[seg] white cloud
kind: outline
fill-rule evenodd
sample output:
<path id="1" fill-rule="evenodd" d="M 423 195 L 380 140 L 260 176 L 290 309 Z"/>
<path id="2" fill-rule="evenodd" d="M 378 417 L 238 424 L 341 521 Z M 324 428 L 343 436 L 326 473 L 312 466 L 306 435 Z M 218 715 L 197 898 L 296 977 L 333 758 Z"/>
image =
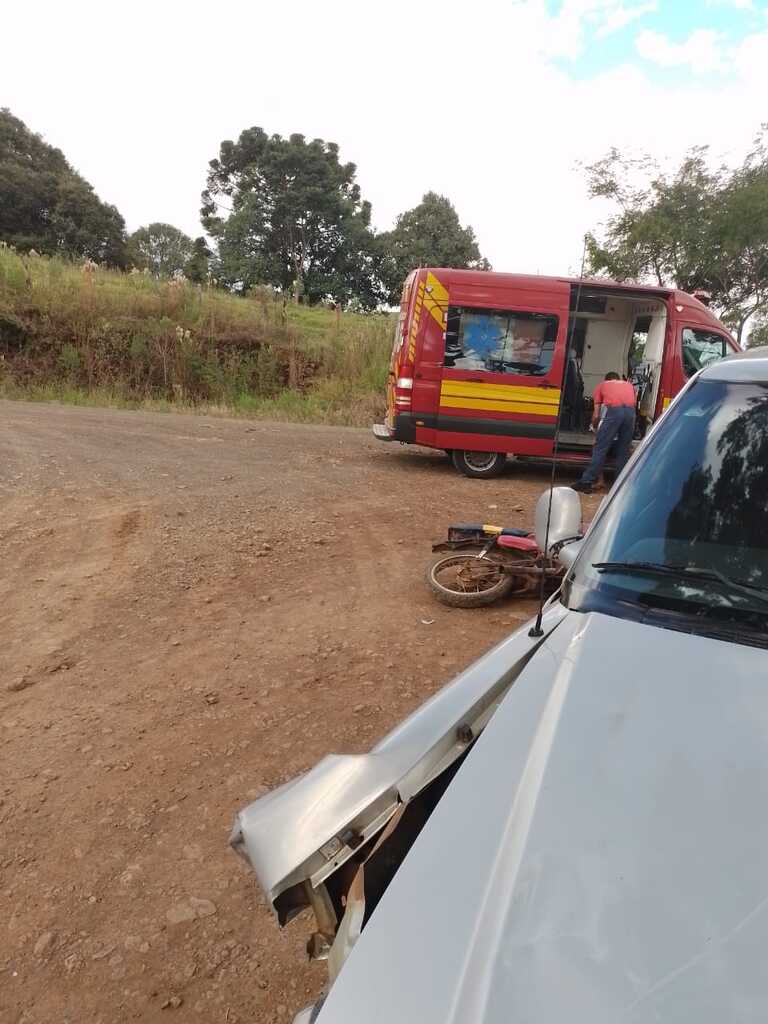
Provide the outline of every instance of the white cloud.
<path id="1" fill-rule="evenodd" d="M 615 5 L 612 10 L 606 12 L 606 18 L 598 28 L 596 34 L 600 39 L 619 31 L 628 25 L 646 15 L 658 11 L 658 3 L 654 0 L 649 0 L 645 3 L 641 3 L 631 7 L 626 7 L 621 4 Z"/>
<path id="2" fill-rule="evenodd" d="M 604 38 L 618 31 L 642 17 L 658 9 L 658 0 L 642 0 L 638 3 L 628 4 L 623 0 L 563 0 L 562 6 L 556 15 L 549 16 L 542 9 L 539 20 L 546 23 L 546 50 L 554 56 L 574 59 L 583 52 L 588 36 L 593 34 L 599 38 Z"/>
<path id="3" fill-rule="evenodd" d="M 733 57 L 733 62 L 737 69 L 740 76 L 745 83 L 752 83 L 756 81 L 768 86 L 768 31 L 751 35 L 745 38 L 737 48 Z"/>
<path id="4" fill-rule="evenodd" d="M 755 11 L 754 0 L 707 0 L 707 6 L 712 7 L 725 6 L 733 8 L 737 10 L 751 11 Z"/>
<path id="5" fill-rule="evenodd" d="M 680 67 L 687 67 L 696 74 L 708 75 L 722 66 L 724 53 L 721 35 L 715 31 L 704 29 L 695 29 L 685 41 L 678 43 L 672 41 L 664 34 L 650 30 L 640 32 L 636 40 L 636 48 L 639 55 L 647 61 L 665 68 Z"/>

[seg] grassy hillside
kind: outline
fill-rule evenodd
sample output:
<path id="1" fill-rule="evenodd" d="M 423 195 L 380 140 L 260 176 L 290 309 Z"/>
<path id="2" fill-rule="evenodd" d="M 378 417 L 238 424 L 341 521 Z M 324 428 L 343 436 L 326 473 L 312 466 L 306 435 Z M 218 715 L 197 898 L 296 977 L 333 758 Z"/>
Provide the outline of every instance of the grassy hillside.
<path id="1" fill-rule="evenodd" d="M 136 406 L 221 408 L 252 415 L 343 424 L 369 424 L 381 411 L 393 325 L 390 315 L 362 315 L 286 304 L 269 289 L 247 298 L 187 283 L 164 282 L 139 274 L 124 274 L 36 256 L 21 256 L 11 249 L 0 247 L 0 394 L 9 397 L 48 398 L 76 402 Z"/>

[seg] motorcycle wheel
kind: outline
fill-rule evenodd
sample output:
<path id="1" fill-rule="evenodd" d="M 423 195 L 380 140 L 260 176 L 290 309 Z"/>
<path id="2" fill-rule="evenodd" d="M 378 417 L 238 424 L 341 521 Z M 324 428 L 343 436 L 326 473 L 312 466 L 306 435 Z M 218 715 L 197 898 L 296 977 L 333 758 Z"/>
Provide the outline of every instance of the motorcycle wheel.
<path id="1" fill-rule="evenodd" d="M 442 555 L 431 562 L 426 571 L 427 583 L 436 598 L 445 605 L 461 608 L 475 608 L 490 605 L 514 589 L 516 581 L 512 576 L 505 572 L 502 563 L 488 558 L 478 559 L 479 549 L 474 553 L 466 550 L 456 554 Z"/>

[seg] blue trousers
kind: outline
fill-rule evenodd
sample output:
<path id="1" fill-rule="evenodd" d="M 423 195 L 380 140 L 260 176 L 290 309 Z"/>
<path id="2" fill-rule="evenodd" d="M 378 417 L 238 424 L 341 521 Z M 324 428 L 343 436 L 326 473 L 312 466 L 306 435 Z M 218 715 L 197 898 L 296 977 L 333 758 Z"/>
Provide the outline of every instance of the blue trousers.
<path id="1" fill-rule="evenodd" d="M 593 485 L 601 473 L 609 451 L 615 442 L 616 446 L 615 465 L 619 472 L 628 461 L 635 424 L 635 408 L 628 406 L 608 406 L 604 417 L 598 429 L 591 460 L 584 471 L 580 482 Z"/>

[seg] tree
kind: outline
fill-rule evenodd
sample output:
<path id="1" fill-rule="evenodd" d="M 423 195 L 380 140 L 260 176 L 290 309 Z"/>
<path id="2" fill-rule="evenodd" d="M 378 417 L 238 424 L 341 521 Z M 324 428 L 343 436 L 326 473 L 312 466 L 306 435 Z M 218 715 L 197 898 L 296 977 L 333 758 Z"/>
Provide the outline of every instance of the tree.
<path id="1" fill-rule="evenodd" d="M 264 282 L 311 303 L 331 298 L 345 303 L 353 293 L 364 305 L 375 305 L 378 300 L 374 273 L 377 258 L 370 226 L 370 204 L 362 201 L 353 163 L 340 164 L 338 146 L 316 138 L 310 142 L 297 133 L 286 139 L 254 127 L 243 132 L 237 142 L 223 141 L 218 158 L 210 162 L 206 188 L 202 195 L 201 217 L 205 228 L 218 244 L 218 274 L 227 285 L 243 292 Z"/>
<path id="2" fill-rule="evenodd" d="M 491 270 L 490 264 L 480 253 L 472 227 L 461 227 L 457 211 L 447 198 L 431 191 L 424 195 L 420 204 L 400 215 L 393 230 L 379 235 L 377 240 L 383 257 L 382 274 L 390 303 L 399 304 L 402 285 L 407 275 L 414 267 L 425 266 L 465 268 Z"/>
<path id="3" fill-rule="evenodd" d="M 604 241 L 600 244 L 593 235 L 588 236 L 588 252 L 592 271 L 605 271 L 618 280 L 652 278 L 658 285 L 665 285 L 670 277 L 681 287 L 690 286 L 691 280 L 699 276 L 698 260 L 710 226 L 712 196 L 721 188 L 721 179 L 709 171 L 705 163 L 706 149 L 700 148 L 690 152 L 673 178 L 662 176 L 649 158 L 625 159 L 615 148 L 602 160 L 588 168 L 590 195 L 611 200 L 619 206 L 621 212 L 609 220 Z M 652 175 L 650 182 L 640 182 L 646 175 Z"/>
<path id="4" fill-rule="evenodd" d="M 191 281 L 197 283 L 204 283 L 209 277 L 212 253 L 204 237 L 200 236 L 193 241 L 191 254 L 184 267 L 184 275 Z"/>
<path id="5" fill-rule="evenodd" d="M 170 278 L 184 273 L 186 265 L 193 255 L 193 240 L 179 229 L 169 224 L 161 222 L 155 222 L 147 226 L 138 229 L 128 237 L 128 258 L 140 270 L 146 270 L 159 277 Z"/>
<path id="6" fill-rule="evenodd" d="M 60 151 L 29 130 L 25 124 L 4 108 L 0 112 L 0 239 L 23 251 L 34 249 L 40 253 L 90 259 L 116 266 L 126 265 L 124 220 L 115 207 L 100 200 L 89 183 L 71 167 Z"/>
<path id="7" fill-rule="evenodd" d="M 82 257 L 111 266 L 123 268 L 126 263 L 125 227 L 123 218 L 114 206 L 100 201 L 89 184 L 76 173 L 65 177 L 59 184 L 57 201 L 50 214 L 50 224 L 55 240 L 55 251 L 73 257 Z"/>
<path id="8" fill-rule="evenodd" d="M 673 175 L 661 173 L 647 157 L 635 160 L 623 158 L 616 149 L 587 169 L 590 195 L 611 200 L 620 208 L 608 221 L 601 241 L 590 233 L 587 244 L 590 271 L 621 281 L 649 279 L 662 286 L 675 286 L 690 292 L 700 288 L 710 292 L 713 305 L 741 342 L 746 324 L 754 314 L 768 305 L 768 156 L 761 137 L 739 169 L 710 168 L 707 147 L 692 148 Z"/>
<path id="9" fill-rule="evenodd" d="M 768 154 L 763 137 L 759 137 L 755 147 L 742 166 L 733 173 L 716 199 L 713 220 L 713 247 L 715 257 L 711 271 L 713 291 L 721 309 L 724 321 L 733 329 L 740 344 L 749 318 L 768 310 Z"/>
<path id="10" fill-rule="evenodd" d="M 751 327 L 746 343 L 746 348 L 750 349 L 755 348 L 768 346 L 768 316 L 765 312 L 756 317 Z"/>

